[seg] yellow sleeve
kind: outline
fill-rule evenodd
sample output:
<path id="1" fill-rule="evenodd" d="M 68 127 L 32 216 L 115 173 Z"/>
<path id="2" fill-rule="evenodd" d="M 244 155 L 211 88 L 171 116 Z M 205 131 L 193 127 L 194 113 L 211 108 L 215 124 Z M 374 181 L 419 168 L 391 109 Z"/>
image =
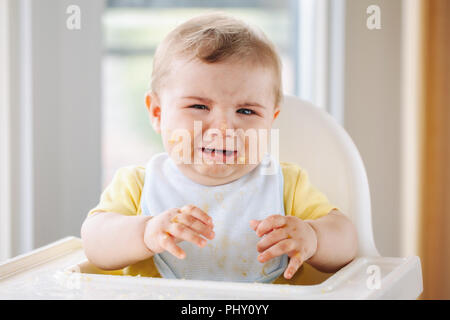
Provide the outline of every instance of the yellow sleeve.
<path id="1" fill-rule="evenodd" d="M 145 174 L 145 168 L 140 166 L 130 166 L 121 168 L 116 172 L 111 182 L 104 191 L 101 196 L 100 203 L 87 214 L 90 215 L 96 212 L 114 212 L 126 215 L 141 215 L 140 201 L 141 193 L 143 187 Z"/>
<path id="2" fill-rule="evenodd" d="M 338 208 L 329 203 L 328 198 L 310 183 L 307 172 L 296 165 L 292 163 L 281 162 L 284 180 L 284 194 L 285 214 L 295 216 L 305 220 L 310 220 L 317 219 L 326 215 L 331 211 Z"/>

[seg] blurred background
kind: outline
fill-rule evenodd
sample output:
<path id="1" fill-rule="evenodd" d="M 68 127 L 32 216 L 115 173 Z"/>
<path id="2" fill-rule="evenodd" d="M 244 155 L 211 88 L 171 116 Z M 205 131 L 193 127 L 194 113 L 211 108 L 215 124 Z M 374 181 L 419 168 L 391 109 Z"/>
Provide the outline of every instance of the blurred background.
<path id="1" fill-rule="evenodd" d="M 450 195 L 450 128 L 450 24 L 447 18 L 450 14 L 450 1 L 444 0 L 204 0 L 33 0 L 0 0 L 0 262 L 70 235 L 77 236 L 87 212 L 98 203 L 101 192 L 119 167 L 145 163 L 153 154 L 162 151 L 161 141 L 149 124 L 144 102 L 145 93 L 149 89 L 153 55 L 158 44 L 171 29 L 190 18 L 207 11 L 221 11 L 229 13 L 261 28 L 275 44 L 282 59 L 284 92 L 312 102 L 327 111 L 346 129 L 359 149 L 367 171 L 371 192 L 374 235 L 377 248 L 383 256 L 420 256 L 423 270 L 425 299 L 450 299 Z"/>

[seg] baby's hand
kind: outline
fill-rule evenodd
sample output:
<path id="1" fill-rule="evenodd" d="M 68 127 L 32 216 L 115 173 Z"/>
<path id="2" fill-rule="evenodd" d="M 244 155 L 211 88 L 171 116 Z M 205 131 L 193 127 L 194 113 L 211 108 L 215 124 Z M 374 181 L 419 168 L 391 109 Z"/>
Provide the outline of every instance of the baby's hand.
<path id="1" fill-rule="evenodd" d="M 193 243 L 202 248 L 206 245 L 206 240 L 199 235 L 202 235 L 209 239 L 214 239 L 213 225 L 211 217 L 207 215 L 204 211 L 192 205 L 187 205 L 180 209 L 176 208 L 170 209 L 159 215 L 154 217 L 147 221 L 144 236 L 144 242 L 148 248 L 154 253 L 160 253 L 166 250 L 178 258 L 181 259 L 185 258 L 186 254 L 176 243 L 185 240 Z"/>
<path id="2" fill-rule="evenodd" d="M 317 237 L 315 231 L 308 222 L 306 222 L 299 218 L 292 216 L 272 215 L 263 220 L 251 220 L 250 225 L 259 237 L 265 236 L 257 244 L 257 249 L 260 254 L 258 257 L 259 262 L 263 263 L 282 254 L 287 254 L 290 258 L 289 264 L 284 273 L 285 279 L 291 279 L 292 277 L 302 264 L 314 255 L 317 249 Z"/>

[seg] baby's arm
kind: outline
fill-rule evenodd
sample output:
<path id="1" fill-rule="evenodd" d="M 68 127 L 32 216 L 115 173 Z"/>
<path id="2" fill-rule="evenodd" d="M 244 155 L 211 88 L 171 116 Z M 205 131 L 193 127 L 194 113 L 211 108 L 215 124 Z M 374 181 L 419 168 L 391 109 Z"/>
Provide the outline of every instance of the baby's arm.
<path id="1" fill-rule="evenodd" d="M 258 243 L 257 249 L 260 253 L 258 260 L 262 263 L 286 253 L 291 258 L 288 266 L 285 272 L 285 278 L 290 279 L 296 272 L 303 262 L 307 261 L 310 265 L 323 272 L 334 272 L 338 270 L 355 258 L 357 251 L 357 235 L 356 230 L 351 221 L 344 215 L 337 210 L 333 210 L 327 215 L 316 220 L 303 220 L 294 216 L 273 215 L 261 221 L 253 220 L 250 222 L 251 226 L 256 232 L 259 237 L 265 236 Z"/>
<path id="2" fill-rule="evenodd" d="M 327 215 L 316 220 L 306 220 L 305 222 L 309 223 L 315 231 L 317 238 L 318 245 L 315 254 L 307 262 L 322 272 L 336 272 L 354 259 L 357 253 L 358 245 L 357 231 L 352 222 L 343 214 L 337 210 L 333 210 Z"/>
<path id="3" fill-rule="evenodd" d="M 148 216 L 128 216 L 112 212 L 103 212 L 95 213 L 87 218 L 82 225 L 81 233 L 85 254 L 92 263 L 101 269 L 108 270 L 120 269 L 137 262 L 149 258 L 155 254 L 166 250 L 181 259 L 186 255 L 176 243 L 184 240 L 196 244 L 200 247 L 204 247 L 207 243 L 200 235 L 204 236 L 210 239 L 214 238 L 212 219 L 203 211 L 191 204 L 180 209 L 176 208 L 170 209 L 154 217 Z"/>
<path id="4" fill-rule="evenodd" d="M 113 212 L 97 212 L 86 218 L 82 226 L 81 233 L 84 251 L 89 261 L 101 269 L 108 270 L 120 269 L 137 262 L 151 257 L 154 253 L 148 249 L 144 242 L 144 235 L 146 227 L 146 223 L 150 220 L 151 216 L 128 216 Z"/>

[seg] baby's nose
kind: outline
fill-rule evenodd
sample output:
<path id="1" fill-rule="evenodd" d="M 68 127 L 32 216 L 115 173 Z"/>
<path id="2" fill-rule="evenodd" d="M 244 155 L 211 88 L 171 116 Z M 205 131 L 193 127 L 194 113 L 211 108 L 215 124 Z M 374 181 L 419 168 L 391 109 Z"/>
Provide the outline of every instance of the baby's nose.
<path id="1" fill-rule="evenodd" d="M 222 122 L 218 122 L 212 123 L 207 127 L 203 134 L 203 141 L 206 143 L 216 141 L 214 142 L 222 141 L 223 144 L 226 145 L 230 143 L 234 143 L 234 138 L 235 132 L 234 134 L 233 126 L 223 120 Z"/>
<path id="2" fill-rule="evenodd" d="M 215 130 L 211 130 L 211 135 L 213 136 L 218 135 L 217 131 L 219 131 L 222 135 L 223 137 L 227 136 L 232 137 L 234 128 L 231 122 L 224 121 L 220 121 L 220 122 L 213 123 L 209 128 Z"/>

